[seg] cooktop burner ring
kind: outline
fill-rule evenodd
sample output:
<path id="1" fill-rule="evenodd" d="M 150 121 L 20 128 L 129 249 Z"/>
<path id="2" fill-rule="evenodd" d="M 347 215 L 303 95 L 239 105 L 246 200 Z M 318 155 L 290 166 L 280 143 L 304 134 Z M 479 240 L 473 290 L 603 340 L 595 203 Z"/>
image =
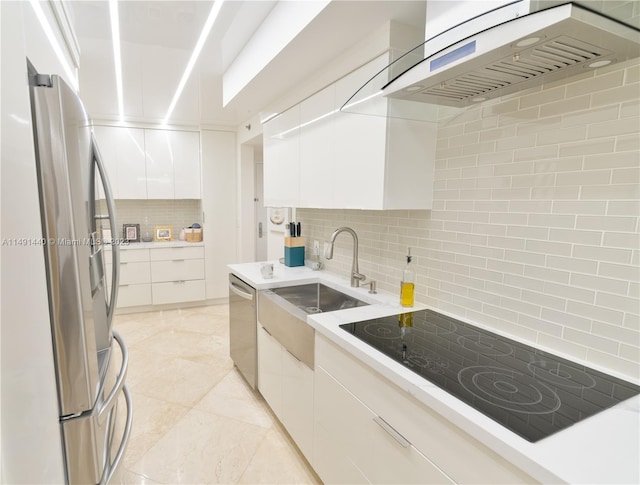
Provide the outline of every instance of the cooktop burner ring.
<path id="1" fill-rule="evenodd" d="M 592 388 L 596 386 L 596 382 L 594 378 L 583 370 L 566 364 L 561 363 L 549 362 L 545 360 L 537 360 L 526 365 L 536 378 L 546 381 L 555 386 L 576 389 L 581 389 Z"/>
<path id="2" fill-rule="evenodd" d="M 529 414 L 549 414 L 558 410 L 561 405 L 561 400 L 554 390 L 544 383 L 520 372 L 510 369 L 491 366 L 472 366 L 462 369 L 458 374 L 458 381 L 469 393 L 487 403 L 515 412 Z"/>
<path id="3" fill-rule="evenodd" d="M 479 334 L 477 335 L 463 335 L 458 337 L 457 341 L 462 347 L 488 356 L 499 357 L 504 357 L 514 354 L 514 349 L 510 344 L 497 338 Z"/>

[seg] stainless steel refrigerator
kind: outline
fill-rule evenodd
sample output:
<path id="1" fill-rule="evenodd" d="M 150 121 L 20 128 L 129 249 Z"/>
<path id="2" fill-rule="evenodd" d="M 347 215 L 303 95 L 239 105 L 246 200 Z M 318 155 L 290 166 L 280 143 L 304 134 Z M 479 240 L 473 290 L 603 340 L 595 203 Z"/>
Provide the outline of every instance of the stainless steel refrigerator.
<path id="1" fill-rule="evenodd" d="M 102 222 L 108 220 L 112 235 L 116 236 L 115 207 L 110 187 L 91 128 L 91 122 L 78 96 L 59 76 L 37 74 L 30 65 L 30 90 L 43 234 L 42 240 L 33 242 L 43 246 L 45 259 L 58 395 L 60 429 L 65 455 L 66 478 L 69 483 L 107 483 L 120 463 L 131 431 L 132 407 L 130 395 L 125 383 L 128 361 L 127 348 L 121 337 L 112 328 L 118 288 L 119 251 L 116 244 L 111 245 L 112 285 L 108 291 L 105 276 L 105 253 L 101 233 Z M 115 432 L 119 398 L 122 394 L 126 405 L 126 417 L 122 432 Z M 103 186 L 108 214 L 98 214 L 97 183 Z"/>

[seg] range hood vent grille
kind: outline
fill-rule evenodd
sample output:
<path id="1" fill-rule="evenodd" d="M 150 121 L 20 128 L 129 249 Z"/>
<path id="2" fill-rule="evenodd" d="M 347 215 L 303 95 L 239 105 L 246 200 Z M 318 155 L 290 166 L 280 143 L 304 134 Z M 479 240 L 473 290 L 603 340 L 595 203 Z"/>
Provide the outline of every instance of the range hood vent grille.
<path id="1" fill-rule="evenodd" d="M 440 99 L 447 99 L 453 102 L 461 102 L 478 97 L 482 97 L 495 90 L 501 89 L 567 68 L 572 68 L 611 54 L 608 50 L 594 46 L 567 36 L 560 36 L 520 52 L 515 56 L 511 55 L 478 69 L 428 87 L 420 91 L 419 95 L 428 96 L 434 96 Z"/>

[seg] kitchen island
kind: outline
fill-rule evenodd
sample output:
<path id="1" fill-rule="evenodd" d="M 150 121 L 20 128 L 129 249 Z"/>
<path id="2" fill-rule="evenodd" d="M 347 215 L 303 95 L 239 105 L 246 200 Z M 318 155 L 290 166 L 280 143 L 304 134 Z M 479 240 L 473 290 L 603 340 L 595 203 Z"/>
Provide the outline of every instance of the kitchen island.
<path id="1" fill-rule="evenodd" d="M 263 279 L 260 273 L 260 263 L 229 265 L 230 271 L 259 290 L 299 284 L 320 282 L 365 301 L 370 305 L 344 310 L 307 316 L 307 323 L 316 330 L 315 433 L 313 455 L 309 460 L 324 481 L 332 476 L 322 449 L 322 434 L 327 433 L 326 420 L 318 393 L 332 386 L 378 416 L 393 414 L 392 430 L 408 443 L 404 456 L 427 458 L 437 473 L 432 481 L 467 483 L 491 480 L 495 482 L 592 483 L 640 483 L 640 397 L 636 396 L 536 442 L 530 442 L 370 346 L 344 330 L 339 325 L 399 314 L 407 311 L 398 304 L 398 295 L 383 293 L 372 295 L 363 288 L 351 288 L 347 279 L 324 271 L 312 271 L 305 267 L 289 268 L 276 262 L 273 279 Z M 351 480 L 372 478 L 365 473 L 361 476 L 349 475 Z M 344 462 L 357 464 L 358 457 L 354 456 Z M 427 309 L 426 305 L 416 305 L 411 311 Z M 379 458 L 372 456 L 368 460 L 374 462 Z M 403 405 L 404 412 L 397 411 Z"/>

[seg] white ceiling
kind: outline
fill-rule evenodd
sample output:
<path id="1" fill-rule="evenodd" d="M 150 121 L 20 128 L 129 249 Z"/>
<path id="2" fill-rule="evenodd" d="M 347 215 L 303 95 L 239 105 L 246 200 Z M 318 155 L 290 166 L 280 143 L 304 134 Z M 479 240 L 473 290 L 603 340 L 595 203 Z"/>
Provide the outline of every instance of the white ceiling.
<path id="1" fill-rule="evenodd" d="M 226 106 L 222 107 L 222 75 L 275 5 L 275 1 L 254 1 L 226 0 L 172 118 L 177 124 L 237 126 L 284 96 L 345 51 L 390 20 L 421 28 L 424 24 L 425 1 L 375 0 L 333 0 L 291 44 Z M 136 122 L 158 122 L 164 116 L 192 50 L 196 43 L 212 5 L 213 0 L 183 1 L 119 1 L 119 12 L 123 65 L 125 120 Z M 116 119 L 118 115 L 108 5 L 106 0 L 90 1 L 71 1 L 73 21 L 81 51 L 80 68 L 80 92 L 93 119 Z"/>

